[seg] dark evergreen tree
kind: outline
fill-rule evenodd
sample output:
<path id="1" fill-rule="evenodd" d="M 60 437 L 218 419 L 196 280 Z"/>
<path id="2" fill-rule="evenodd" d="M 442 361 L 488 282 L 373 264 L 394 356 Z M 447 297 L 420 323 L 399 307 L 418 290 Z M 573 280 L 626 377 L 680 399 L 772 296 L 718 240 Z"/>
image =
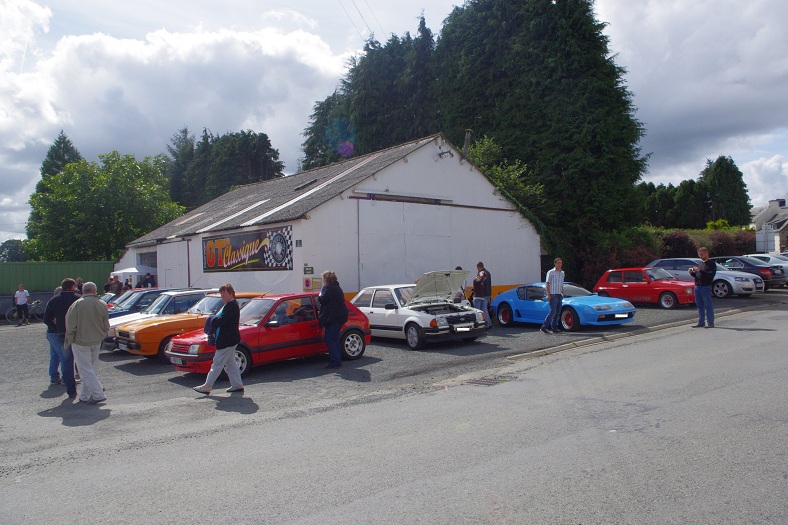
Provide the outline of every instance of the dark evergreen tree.
<path id="1" fill-rule="evenodd" d="M 305 140 L 302 146 L 304 157 L 301 162 L 300 170 L 306 170 L 330 164 L 339 160 L 343 157 L 352 156 L 356 140 L 353 128 L 349 122 L 349 116 L 347 96 L 337 90 L 323 101 L 315 104 L 310 119 L 310 124 L 303 132 Z"/>
<path id="2" fill-rule="evenodd" d="M 733 226 L 749 225 L 751 221 L 750 211 L 751 207 L 746 185 L 743 180 L 743 175 L 731 157 L 720 156 L 714 161 L 708 159 L 705 169 L 701 172 L 699 181 L 703 186 L 707 193 L 709 205 L 709 221 L 715 221 L 721 219 L 726 219 Z"/>
<path id="3" fill-rule="evenodd" d="M 663 226 L 672 228 L 693 229 L 701 229 L 705 228 L 708 217 L 708 208 L 706 200 L 706 192 L 703 187 L 704 185 L 693 180 L 689 179 L 681 182 L 675 191 L 674 202 L 674 211 L 673 220 Z"/>
<path id="4" fill-rule="evenodd" d="M 82 156 L 62 129 L 54 142 L 50 147 L 43 161 L 40 169 L 41 179 L 36 186 L 35 193 L 44 193 L 48 191 L 46 182 L 48 178 L 61 173 L 67 164 L 83 160 Z M 26 227 L 27 239 L 34 239 L 39 235 L 41 224 L 41 216 L 34 210 L 32 210 L 29 217 Z"/>
<path id="5" fill-rule="evenodd" d="M 192 159 L 184 173 L 182 204 L 189 208 L 196 207 L 225 193 L 236 186 L 258 182 L 283 176 L 284 164 L 278 160 L 279 152 L 273 148 L 266 134 L 244 131 L 215 137 L 205 128 L 200 141 L 195 145 Z"/>
<path id="6" fill-rule="evenodd" d="M 582 241 L 588 231 L 613 229 L 639 224 L 642 218 L 635 184 L 645 169 L 647 159 L 640 154 L 638 143 L 643 133 L 642 125 L 634 118 L 635 109 L 623 81 L 624 70 L 615 64 L 609 53 L 607 37 L 602 33 L 603 25 L 594 19 L 592 2 L 588 0 L 471 0 L 449 14 L 435 53 L 440 74 L 437 83 L 443 128 L 454 142 L 460 143 L 462 130 L 470 128 L 489 135 L 502 146 L 506 157 L 522 159 L 544 185 L 548 199 L 557 209 L 555 226 L 565 231 L 571 239 Z"/>
<path id="7" fill-rule="evenodd" d="M 170 197 L 175 203 L 183 204 L 184 196 L 184 181 L 186 172 L 194 157 L 195 151 L 195 136 L 189 134 L 188 128 L 184 127 L 171 137 L 171 145 L 166 146 L 170 156 L 167 165 L 166 172 L 169 183 L 169 191 Z"/>

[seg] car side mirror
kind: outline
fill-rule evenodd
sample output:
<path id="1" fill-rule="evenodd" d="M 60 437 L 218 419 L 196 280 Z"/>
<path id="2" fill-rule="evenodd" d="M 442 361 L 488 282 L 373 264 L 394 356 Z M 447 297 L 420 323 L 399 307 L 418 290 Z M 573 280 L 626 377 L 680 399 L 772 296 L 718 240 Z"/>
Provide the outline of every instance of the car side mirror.
<path id="1" fill-rule="evenodd" d="M 387 310 L 396 310 L 397 308 L 397 306 L 393 303 L 387 303 L 384 308 Z"/>

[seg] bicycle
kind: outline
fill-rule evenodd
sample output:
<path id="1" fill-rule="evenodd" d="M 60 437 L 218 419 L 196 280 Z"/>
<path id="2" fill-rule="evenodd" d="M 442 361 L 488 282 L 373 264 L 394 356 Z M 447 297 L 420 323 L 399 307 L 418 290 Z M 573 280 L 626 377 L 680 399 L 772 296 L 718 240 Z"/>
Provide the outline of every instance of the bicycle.
<path id="1" fill-rule="evenodd" d="M 43 320 L 45 307 L 42 300 L 35 300 L 29 303 L 29 319 L 34 319 L 39 321 Z M 8 322 L 14 324 L 18 322 L 17 306 L 13 305 L 6 311 L 5 315 Z"/>

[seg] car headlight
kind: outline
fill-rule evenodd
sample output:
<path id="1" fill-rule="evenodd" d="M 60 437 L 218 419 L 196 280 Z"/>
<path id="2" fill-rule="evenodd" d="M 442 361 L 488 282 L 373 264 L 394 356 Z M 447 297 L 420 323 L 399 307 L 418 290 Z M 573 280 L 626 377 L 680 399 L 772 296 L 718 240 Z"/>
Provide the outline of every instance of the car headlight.
<path id="1" fill-rule="evenodd" d="M 734 280 L 738 282 L 749 282 L 750 280 L 749 278 L 743 277 L 734 277 Z"/>
<path id="2" fill-rule="evenodd" d="M 436 319 L 438 328 L 439 327 L 446 327 L 448 326 L 448 322 L 446 318 L 442 317 L 437 317 Z"/>
<path id="3" fill-rule="evenodd" d="M 202 344 L 194 344 L 190 345 L 188 350 L 188 354 L 192 355 L 196 355 L 200 353 L 200 351 L 203 346 Z"/>
<path id="4" fill-rule="evenodd" d="M 628 308 L 634 308 L 634 307 L 630 302 L 626 301 L 624 301 L 623 304 L 624 308 L 630 309 Z"/>
<path id="5" fill-rule="evenodd" d="M 132 330 L 133 331 L 129 331 L 129 337 L 131 340 L 135 340 L 136 338 L 136 332 Z"/>
<path id="6" fill-rule="evenodd" d="M 609 305 L 597 305 L 593 306 L 593 309 L 597 311 L 607 311 L 612 310 L 612 307 Z"/>
<path id="7" fill-rule="evenodd" d="M 688 294 L 693 294 L 694 292 L 694 288 L 690 287 L 686 287 L 688 288 L 685 288 L 685 293 Z"/>
<path id="8" fill-rule="evenodd" d="M 477 323 L 481 323 L 485 322 L 484 313 L 480 310 L 476 312 L 476 321 Z"/>

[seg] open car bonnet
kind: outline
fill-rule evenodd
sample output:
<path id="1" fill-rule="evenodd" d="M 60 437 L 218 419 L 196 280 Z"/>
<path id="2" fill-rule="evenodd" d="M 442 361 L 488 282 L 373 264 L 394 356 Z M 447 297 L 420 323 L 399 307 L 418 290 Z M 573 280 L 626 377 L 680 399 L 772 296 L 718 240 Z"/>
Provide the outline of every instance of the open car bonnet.
<path id="1" fill-rule="evenodd" d="M 469 272 L 464 270 L 449 270 L 447 271 L 436 271 L 425 273 L 418 281 L 411 295 L 408 305 L 441 302 L 446 302 L 453 303 L 453 299 L 459 288 L 463 286 L 466 278 Z"/>

